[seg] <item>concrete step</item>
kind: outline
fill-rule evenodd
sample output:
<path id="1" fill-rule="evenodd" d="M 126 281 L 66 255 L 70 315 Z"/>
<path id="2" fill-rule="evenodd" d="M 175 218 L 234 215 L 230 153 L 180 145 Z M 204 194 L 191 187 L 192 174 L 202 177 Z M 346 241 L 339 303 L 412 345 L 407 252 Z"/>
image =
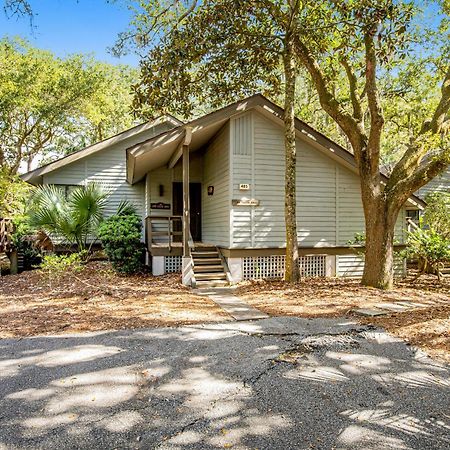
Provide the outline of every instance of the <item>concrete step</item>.
<path id="1" fill-rule="evenodd" d="M 199 288 L 207 288 L 224 287 L 228 286 L 228 282 L 223 280 L 216 280 L 210 281 L 200 280 L 196 280 L 196 287 Z"/>
<path id="2" fill-rule="evenodd" d="M 206 265 L 195 265 L 194 268 L 194 273 L 203 272 L 223 272 L 223 267 L 221 264 L 213 265 L 208 265 L 204 264 Z"/>
<path id="3" fill-rule="evenodd" d="M 226 275 L 223 271 L 221 272 L 211 272 L 199 273 L 195 273 L 195 279 L 198 280 L 203 280 L 207 281 L 212 280 L 226 280 Z"/>

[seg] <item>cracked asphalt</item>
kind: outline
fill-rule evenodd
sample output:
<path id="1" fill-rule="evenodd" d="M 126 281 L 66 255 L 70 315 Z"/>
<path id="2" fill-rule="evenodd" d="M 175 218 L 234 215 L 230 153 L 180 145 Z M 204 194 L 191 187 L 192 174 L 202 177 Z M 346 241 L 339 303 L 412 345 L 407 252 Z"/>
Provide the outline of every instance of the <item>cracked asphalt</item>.
<path id="1" fill-rule="evenodd" d="M 0 340 L 0 449 L 246 449 L 450 449 L 449 402 L 449 371 L 447 366 L 430 359 L 420 352 L 380 330 L 361 326 L 342 319 L 303 319 L 286 317 L 239 323 L 207 324 L 178 328 L 165 328 Z"/>

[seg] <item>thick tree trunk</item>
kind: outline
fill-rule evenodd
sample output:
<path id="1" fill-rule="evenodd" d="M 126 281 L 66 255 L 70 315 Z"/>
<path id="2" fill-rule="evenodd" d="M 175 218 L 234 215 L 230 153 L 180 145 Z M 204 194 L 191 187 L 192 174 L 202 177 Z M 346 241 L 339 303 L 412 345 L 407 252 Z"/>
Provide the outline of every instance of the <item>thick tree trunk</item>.
<path id="1" fill-rule="evenodd" d="M 395 225 L 398 214 L 398 210 L 394 211 L 390 210 L 383 201 L 379 206 L 369 206 L 366 216 L 366 239 L 365 262 L 364 270 L 362 280 L 363 285 L 384 289 L 392 289 L 393 285 L 394 241 L 394 235 Z"/>
<path id="2" fill-rule="evenodd" d="M 293 49 L 293 43 L 288 36 L 286 44 L 286 51 L 284 59 L 285 83 L 285 96 L 284 129 L 285 151 L 285 217 L 286 239 L 286 257 L 285 280 L 289 282 L 297 282 L 300 278 L 299 259 L 296 218 L 296 154 L 295 121 L 294 103 L 295 93 L 296 71 L 296 64 Z"/>

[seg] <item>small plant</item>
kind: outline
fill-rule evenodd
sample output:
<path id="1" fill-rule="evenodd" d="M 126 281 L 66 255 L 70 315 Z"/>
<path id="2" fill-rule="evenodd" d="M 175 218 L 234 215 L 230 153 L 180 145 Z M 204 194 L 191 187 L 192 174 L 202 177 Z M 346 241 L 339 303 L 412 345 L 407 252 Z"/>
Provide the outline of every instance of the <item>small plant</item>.
<path id="1" fill-rule="evenodd" d="M 119 207 L 117 213 L 110 217 L 100 224 L 98 231 L 98 235 L 102 243 L 102 245 L 114 269 L 119 273 L 130 274 L 136 273 L 142 270 L 143 264 L 144 247 L 141 242 L 142 222 L 139 216 L 132 205 L 123 202 Z"/>
<path id="2" fill-rule="evenodd" d="M 86 260 L 87 253 L 84 251 L 79 253 L 63 254 L 59 255 L 53 254 L 49 254 L 44 256 L 40 265 L 40 269 L 41 271 L 51 284 L 52 282 L 60 280 L 65 274 L 73 274 L 82 270 L 84 261 Z"/>
<path id="3" fill-rule="evenodd" d="M 95 232 L 102 219 L 107 203 L 108 194 L 98 185 L 92 183 L 86 186 L 80 186 L 73 190 L 66 199 L 62 189 L 52 185 L 44 185 L 36 189 L 32 197 L 29 211 L 30 223 L 35 229 L 43 229 L 53 238 L 70 245 L 75 245 L 78 251 L 88 250 L 96 238 Z"/>

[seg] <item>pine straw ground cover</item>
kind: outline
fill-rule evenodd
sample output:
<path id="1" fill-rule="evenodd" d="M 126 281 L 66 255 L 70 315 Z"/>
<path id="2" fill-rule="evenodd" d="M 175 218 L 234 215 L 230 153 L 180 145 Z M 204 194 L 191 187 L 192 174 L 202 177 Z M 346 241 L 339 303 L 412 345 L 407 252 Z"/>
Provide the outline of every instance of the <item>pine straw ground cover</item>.
<path id="1" fill-rule="evenodd" d="M 37 270 L 16 275 L 0 277 L 0 337 L 13 337 L 86 331 L 107 330 L 161 326 L 174 326 L 204 322 L 229 320 L 229 316 L 225 313 L 208 298 L 195 295 L 180 283 L 180 276 L 176 274 L 156 277 L 150 275 L 122 276 L 115 274 L 106 262 L 89 263 L 81 272 L 66 275 L 60 280 L 52 283 Z"/>
<path id="2" fill-rule="evenodd" d="M 247 302 L 270 315 L 281 316 L 286 315 L 304 317 L 331 317 L 352 316 L 351 309 L 373 307 L 378 303 L 410 302 L 424 304 L 424 308 L 407 312 L 393 313 L 377 318 L 362 318 L 353 316 L 362 322 L 380 326 L 412 344 L 420 347 L 430 354 L 450 362 L 450 280 L 446 279 L 441 285 L 434 276 L 423 276 L 413 283 L 413 274 L 407 278 L 397 281 L 395 289 L 389 292 L 361 286 L 357 280 L 349 279 L 307 279 L 293 286 L 288 286 L 281 281 L 269 281 L 247 282 L 240 285 L 236 293 Z"/>

